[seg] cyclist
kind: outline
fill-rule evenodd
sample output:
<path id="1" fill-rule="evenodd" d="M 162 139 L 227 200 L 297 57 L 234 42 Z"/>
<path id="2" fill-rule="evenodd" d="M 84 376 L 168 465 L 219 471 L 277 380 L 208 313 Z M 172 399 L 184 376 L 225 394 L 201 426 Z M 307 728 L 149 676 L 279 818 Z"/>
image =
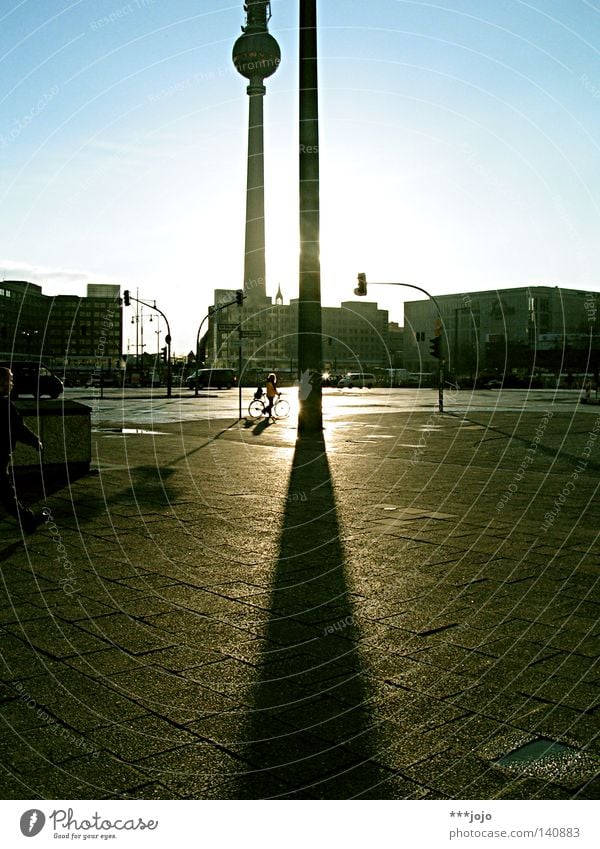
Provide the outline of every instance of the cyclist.
<path id="1" fill-rule="evenodd" d="M 276 387 L 277 379 L 275 373 L 271 373 L 267 376 L 266 385 L 267 405 L 265 410 L 265 414 L 268 419 L 273 418 L 273 407 L 275 400 L 280 394 Z"/>

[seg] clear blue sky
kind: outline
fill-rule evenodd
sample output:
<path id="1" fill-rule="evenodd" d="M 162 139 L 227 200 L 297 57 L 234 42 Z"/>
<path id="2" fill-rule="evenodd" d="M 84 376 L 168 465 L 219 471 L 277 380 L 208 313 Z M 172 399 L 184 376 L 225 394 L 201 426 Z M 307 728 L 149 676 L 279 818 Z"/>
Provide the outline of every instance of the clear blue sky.
<path id="1" fill-rule="evenodd" d="M 324 305 L 351 298 L 357 271 L 365 271 L 370 280 L 410 281 L 438 293 L 531 284 L 600 290 L 600 4 L 595 0 L 368 0 L 321 0 L 319 10 L 322 290 Z M 245 83 L 231 64 L 231 49 L 245 17 L 239 0 L 5 0 L 0 5 L 0 276 L 42 282 L 46 293 L 85 293 L 85 282 L 119 283 L 158 303 L 171 319 L 176 351 L 189 350 L 214 288 L 242 286 L 247 114 Z M 286 300 L 297 295 L 298 220 L 297 157 L 298 1 L 273 0 L 270 28 L 282 48 L 282 66 L 266 83 L 266 166 L 267 288 L 272 295 L 280 283 Z M 401 321 L 402 289 L 371 288 L 370 294 Z"/>

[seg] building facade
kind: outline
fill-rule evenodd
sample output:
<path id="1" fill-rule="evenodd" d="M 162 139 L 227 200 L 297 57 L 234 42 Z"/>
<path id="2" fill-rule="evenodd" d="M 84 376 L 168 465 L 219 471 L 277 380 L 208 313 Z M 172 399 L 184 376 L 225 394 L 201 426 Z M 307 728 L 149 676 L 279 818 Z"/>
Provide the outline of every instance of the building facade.
<path id="1" fill-rule="evenodd" d="M 45 296 L 40 285 L 22 281 L 3 281 L 0 285 L 0 357 L 5 360 L 14 359 L 31 359 L 42 360 L 52 368 L 102 367 L 107 370 L 117 367 L 122 355 L 122 314 L 119 285 L 89 285 L 86 297 L 70 295 Z"/>
<path id="2" fill-rule="evenodd" d="M 208 331 L 202 342 L 201 358 L 222 367 L 239 368 L 240 334 L 236 327 L 241 326 L 242 368 L 251 383 L 257 373 L 273 370 L 297 377 L 298 363 L 298 298 L 285 305 L 280 289 L 274 300 L 266 296 L 257 301 L 256 296 L 241 307 L 233 305 L 213 313 L 209 321 Z M 375 302 L 343 302 L 339 307 L 322 307 L 322 346 L 324 370 L 333 372 L 358 371 L 371 371 L 375 368 L 390 368 L 392 364 L 388 335 L 388 312 L 379 308 Z M 213 310 L 235 299 L 235 290 L 215 290 Z"/>
<path id="3" fill-rule="evenodd" d="M 599 294 L 555 287 L 536 286 L 435 296 L 440 309 L 442 329 L 442 347 L 447 371 L 458 378 L 475 378 L 483 374 L 533 373 L 537 371 L 593 371 L 597 366 Z M 404 359 L 406 367 L 411 371 L 432 372 L 439 362 L 430 354 L 431 341 L 436 331 L 437 310 L 432 301 L 410 301 L 404 304 L 405 324 Z"/>

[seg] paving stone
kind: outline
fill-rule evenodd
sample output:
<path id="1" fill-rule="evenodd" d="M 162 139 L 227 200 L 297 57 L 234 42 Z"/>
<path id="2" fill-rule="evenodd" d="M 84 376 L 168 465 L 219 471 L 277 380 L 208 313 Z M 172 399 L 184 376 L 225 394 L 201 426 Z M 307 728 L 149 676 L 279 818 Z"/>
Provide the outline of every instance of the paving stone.
<path id="1" fill-rule="evenodd" d="M 3 798 L 26 799 L 38 798 L 47 800 L 62 799 L 98 798 L 95 795 L 87 797 L 88 786 L 82 781 L 74 777 L 67 771 L 58 766 L 48 769 L 32 769 L 21 774 L 12 773 L 7 770 L 4 774 L 1 782 Z"/>
<path id="2" fill-rule="evenodd" d="M 99 753 L 98 749 L 90 738 L 81 734 L 73 728 L 67 727 L 48 718 L 43 727 L 37 728 L 33 730 L 25 731 L 20 734 L 20 740 L 32 750 L 37 753 L 47 761 L 47 765 L 60 764 L 74 757 L 85 755 L 96 757 Z"/>
<path id="3" fill-rule="evenodd" d="M 600 706 L 600 687 L 571 680 L 562 676 L 538 679 L 529 685 L 523 681 L 519 681 L 519 690 L 526 695 L 545 701 L 551 702 L 566 707 L 570 707 L 583 713 L 592 711 Z"/>
<path id="4" fill-rule="evenodd" d="M 119 648 L 108 647 L 98 651 L 89 652 L 75 657 L 68 658 L 64 661 L 68 666 L 81 672 L 87 676 L 101 680 L 110 678 L 110 676 L 129 669 L 140 669 L 148 665 L 148 655 L 142 654 L 137 656 L 131 655 Z"/>
<path id="5" fill-rule="evenodd" d="M 35 605 L 24 602 L 22 603 L 11 604 L 0 609 L 0 626 L 8 625 L 13 623 L 26 622 L 38 619 L 45 619 L 47 615 L 45 612 Z"/>
<path id="6" fill-rule="evenodd" d="M 73 482 L 72 494 L 55 493 L 52 508 L 78 576 L 78 594 L 68 597 L 57 585 L 57 569 L 48 559 L 48 539 L 42 533 L 28 541 L 5 536 L 5 594 L 0 593 L 1 719 L 13 774 L 3 773 L 6 798 L 287 798 L 449 798 L 469 792 L 472 798 L 593 798 L 594 780 L 581 773 L 579 786 L 512 776 L 478 755 L 479 748 L 502 733 L 558 740 L 597 756 L 598 561 L 590 499 L 598 478 L 595 470 L 583 481 L 551 531 L 541 535 L 540 519 L 553 502 L 556 486 L 570 474 L 578 436 L 554 456 L 573 423 L 561 413 L 553 418 L 534 466 L 500 516 L 494 516 L 498 494 L 511 483 L 540 415 L 503 413 L 468 416 L 488 429 L 472 431 L 448 417 L 444 430 L 427 433 L 427 451 L 411 466 L 414 450 L 401 445 L 415 440 L 430 413 L 362 417 L 326 434 L 335 493 L 319 446 L 293 467 L 294 428 L 272 430 L 261 439 L 235 426 L 203 448 L 224 426 L 207 421 L 166 425 L 159 441 L 98 439 L 102 475 Z M 402 526 L 384 515 L 383 505 L 405 510 Z M 288 492 L 310 491 L 312 497 L 295 505 Z M 85 757 L 82 741 L 103 751 L 98 757 Z M 14 685 L 21 684 L 35 706 L 27 707 Z M 274 481 L 266 455 L 284 471 Z M 54 739 L 54 722 L 72 736 Z M 455 515 L 452 521 L 424 517 L 424 513 Z M 393 440 L 365 439 L 381 430 Z M 342 630 L 324 630 L 351 617 Z"/>
<path id="7" fill-rule="evenodd" d="M 455 749 L 449 749 L 441 753 L 436 754 L 424 761 L 405 768 L 404 772 L 410 777 L 418 775 L 419 780 L 434 790 L 438 790 L 452 798 L 467 799 L 497 798 L 514 780 L 513 776 L 506 776 L 502 771 L 491 766 L 484 761 Z"/>
<path id="8" fill-rule="evenodd" d="M 221 798 L 220 791 L 223 785 L 231 785 L 247 772 L 248 765 L 221 749 L 204 742 L 199 742 L 194 744 L 183 746 L 165 753 L 151 756 L 138 762 L 138 769 L 152 780 L 159 779 L 161 784 L 185 798 Z"/>
<path id="9" fill-rule="evenodd" d="M 173 640 L 160 631 L 143 624 L 124 614 L 117 613 L 79 623 L 79 627 L 84 631 L 97 636 L 105 642 L 124 649 L 133 654 L 137 654 L 150 651 L 154 649 L 163 648 L 173 644 Z"/>
<path id="10" fill-rule="evenodd" d="M 39 650 L 55 658 L 65 658 L 96 650 L 106 648 L 106 642 L 68 623 L 56 621 L 50 617 L 27 622 L 5 626 L 6 631 L 30 643 L 34 649 Z"/>
<path id="11" fill-rule="evenodd" d="M 153 651 L 139 657 L 144 663 L 151 662 L 154 666 L 159 667 L 171 672 L 181 672 L 188 669 L 196 669 L 205 664 L 217 662 L 224 659 L 224 654 L 216 648 L 181 645 L 177 645 Z"/>
<path id="12" fill-rule="evenodd" d="M 122 693 L 146 706 L 152 712 L 176 724 L 185 724 L 212 713 L 236 709 L 241 703 L 235 694 L 224 694 L 210 687 L 155 667 L 149 667 L 139 672 L 127 672 L 113 677 L 110 682 Z"/>
<path id="13" fill-rule="evenodd" d="M 152 755 L 180 747 L 184 744 L 196 742 L 197 738 L 193 734 L 155 716 L 144 716 L 139 718 L 109 725 L 95 730 L 89 733 L 89 739 L 96 748 L 107 750 L 124 762 L 134 763 Z"/>
<path id="14" fill-rule="evenodd" d="M 113 796 L 107 795 L 105 799 L 134 800 L 159 800 L 182 799 L 183 797 L 171 789 L 158 782 L 150 782 L 152 783 L 143 784 L 129 791 L 123 791 Z"/>
<path id="15" fill-rule="evenodd" d="M 60 717 L 64 722 L 80 731 L 84 731 L 107 723 L 112 715 L 116 715 L 127 718 L 143 715 L 147 710 L 134 702 L 119 695 L 108 688 L 70 669 L 66 669 L 60 676 L 54 676 L 51 680 L 46 676 L 40 676 L 27 680 L 23 695 L 28 697 L 28 703 L 35 702 L 35 712 L 40 711 L 52 718 Z"/>
<path id="16" fill-rule="evenodd" d="M 123 763 L 110 755 L 103 753 L 93 759 L 89 757 L 73 759 L 62 766 L 67 770 L 72 780 L 76 781 L 85 787 L 85 795 L 81 798 L 95 798 L 102 799 L 117 796 L 142 786 L 148 782 L 144 774 L 131 766 Z"/>

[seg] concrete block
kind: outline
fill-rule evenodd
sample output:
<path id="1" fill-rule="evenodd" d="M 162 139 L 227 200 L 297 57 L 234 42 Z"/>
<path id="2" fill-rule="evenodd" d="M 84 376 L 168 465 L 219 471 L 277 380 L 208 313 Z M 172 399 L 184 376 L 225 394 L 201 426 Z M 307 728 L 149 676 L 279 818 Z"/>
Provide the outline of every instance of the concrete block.
<path id="1" fill-rule="evenodd" d="M 28 427 L 40 437 L 44 446 L 42 461 L 44 469 L 77 473 L 84 473 L 89 470 L 91 459 L 91 408 L 78 402 L 63 399 L 56 400 L 20 399 L 15 403 Z M 36 450 L 19 442 L 13 454 L 13 464 L 16 470 L 39 468 L 41 458 Z"/>

